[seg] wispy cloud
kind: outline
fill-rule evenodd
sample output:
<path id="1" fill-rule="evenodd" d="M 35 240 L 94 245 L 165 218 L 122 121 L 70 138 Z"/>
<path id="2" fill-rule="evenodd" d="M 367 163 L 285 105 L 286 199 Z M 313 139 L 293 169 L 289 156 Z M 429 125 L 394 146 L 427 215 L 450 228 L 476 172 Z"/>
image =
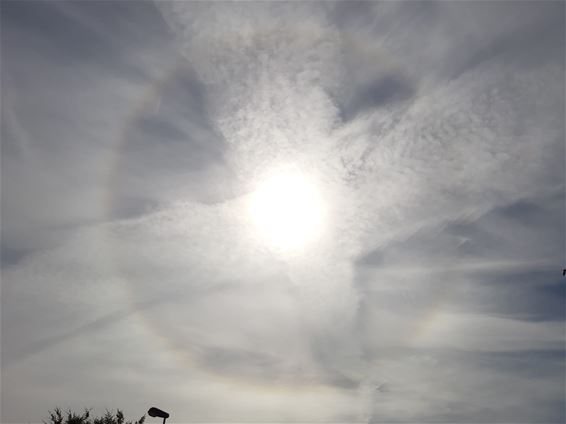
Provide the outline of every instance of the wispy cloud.
<path id="1" fill-rule="evenodd" d="M 381 422 L 551 422 L 564 420 L 563 395 L 564 290 L 559 275 L 563 260 L 564 198 L 564 4 L 553 2 L 404 2 L 348 3 L 49 2 L 3 4 L 2 177 L 2 421 L 37 421 L 53 406 L 115 408 L 143 412 L 151 402 L 170 410 L 176 421 Z M 282 254 L 258 238 L 246 208 L 259 179 L 281 165 L 306 170 L 317 184 L 326 203 L 326 232 L 318 244 Z"/>

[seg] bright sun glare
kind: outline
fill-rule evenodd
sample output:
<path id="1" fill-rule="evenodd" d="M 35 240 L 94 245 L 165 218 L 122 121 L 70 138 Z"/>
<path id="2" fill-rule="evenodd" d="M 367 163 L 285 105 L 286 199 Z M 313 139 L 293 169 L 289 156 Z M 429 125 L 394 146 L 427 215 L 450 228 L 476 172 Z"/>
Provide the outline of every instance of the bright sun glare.
<path id="1" fill-rule="evenodd" d="M 284 250 L 289 250 L 301 247 L 316 238 L 321 232 L 324 216 L 322 199 L 316 187 L 310 180 L 300 173 L 279 173 L 271 176 L 262 182 L 256 191 L 251 195 L 249 207 L 252 218 L 262 237 L 266 239 L 268 243 L 277 248 Z"/>

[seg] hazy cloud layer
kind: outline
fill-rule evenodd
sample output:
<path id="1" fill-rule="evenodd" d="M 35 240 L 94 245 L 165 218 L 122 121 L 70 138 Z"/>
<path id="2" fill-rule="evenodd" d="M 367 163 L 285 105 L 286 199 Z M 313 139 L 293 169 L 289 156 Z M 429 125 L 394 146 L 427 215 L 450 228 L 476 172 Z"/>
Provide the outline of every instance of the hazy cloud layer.
<path id="1" fill-rule="evenodd" d="M 122 408 L 135 418 L 154 404 L 171 412 L 173 422 L 563 422 L 566 416 L 564 401 L 565 282 L 560 273 L 564 258 L 564 3 L 556 2 L 241 2 L 7 2 L 2 6 L 2 422 L 39 422 L 53 406 Z M 267 172 L 288 164 L 311 174 L 326 204 L 325 232 L 317 243 L 285 253 L 266 245 L 247 212 L 248 199 Z"/>

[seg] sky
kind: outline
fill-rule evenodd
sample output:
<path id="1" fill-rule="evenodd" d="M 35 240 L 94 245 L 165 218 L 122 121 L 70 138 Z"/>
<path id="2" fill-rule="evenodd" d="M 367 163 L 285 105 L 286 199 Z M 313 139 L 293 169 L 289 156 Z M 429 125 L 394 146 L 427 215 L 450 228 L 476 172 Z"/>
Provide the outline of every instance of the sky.
<path id="1" fill-rule="evenodd" d="M 3 0 L 1 4 L 1 419 L 2 423 L 39 423 L 57 406 L 98 413 L 119 408 L 135 420 L 154 405 L 171 413 L 171 423 L 556 423 L 565 422 L 565 210 L 565 2 L 558 1 L 223 2 Z"/>

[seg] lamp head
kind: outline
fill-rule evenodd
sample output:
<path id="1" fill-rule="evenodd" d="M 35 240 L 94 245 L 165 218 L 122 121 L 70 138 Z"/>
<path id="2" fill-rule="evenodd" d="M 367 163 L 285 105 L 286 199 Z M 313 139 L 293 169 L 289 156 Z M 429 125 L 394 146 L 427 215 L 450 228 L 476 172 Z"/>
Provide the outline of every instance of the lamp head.
<path id="1" fill-rule="evenodd" d="M 151 407 L 148 411 L 148 415 L 152 417 L 157 417 L 166 419 L 169 418 L 169 413 L 166 412 L 159 409 L 155 407 Z"/>

